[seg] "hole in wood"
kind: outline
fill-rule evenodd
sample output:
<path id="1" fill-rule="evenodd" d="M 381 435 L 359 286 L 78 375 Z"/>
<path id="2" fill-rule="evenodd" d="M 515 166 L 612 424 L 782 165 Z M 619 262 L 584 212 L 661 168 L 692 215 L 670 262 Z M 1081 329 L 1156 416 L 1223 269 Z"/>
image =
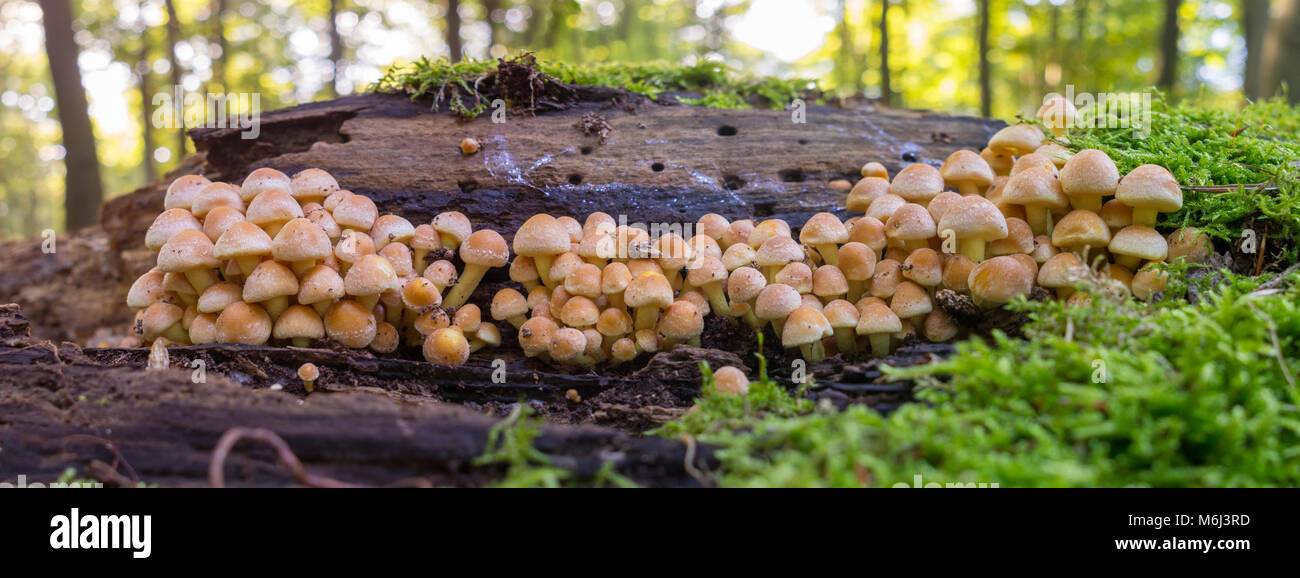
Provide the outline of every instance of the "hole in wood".
<path id="1" fill-rule="evenodd" d="M 806 181 L 806 175 L 802 169 L 794 168 L 792 169 L 784 169 L 779 171 L 778 174 L 783 182 L 794 183 Z"/>
<path id="2" fill-rule="evenodd" d="M 738 128 L 728 125 L 722 125 L 717 130 L 717 134 L 724 137 L 735 136 L 738 132 Z"/>
<path id="3" fill-rule="evenodd" d="M 664 164 L 659 162 L 654 162 L 651 166 L 652 171 L 657 172 L 662 172 L 665 168 Z"/>
<path id="4" fill-rule="evenodd" d="M 591 154 L 594 150 L 592 146 L 584 146 L 580 148 L 580 153 L 583 155 L 587 155 Z"/>
<path id="5" fill-rule="evenodd" d="M 571 174 L 568 178 L 568 183 L 572 185 L 580 185 L 583 181 L 583 176 L 579 174 Z"/>
<path id="6" fill-rule="evenodd" d="M 901 159 L 906 162 L 917 162 L 918 158 L 915 153 L 911 152 L 905 152 L 901 154 Z"/>
<path id="7" fill-rule="evenodd" d="M 466 194 L 471 193 L 478 189 L 479 185 L 476 181 L 470 180 L 464 181 L 458 181 L 458 186 L 461 192 Z"/>
<path id="8" fill-rule="evenodd" d="M 724 186 L 729 190 L 739 190 L 745 186 L 745 181 L 736 175 L 726 175 L 724 178 Z"/>

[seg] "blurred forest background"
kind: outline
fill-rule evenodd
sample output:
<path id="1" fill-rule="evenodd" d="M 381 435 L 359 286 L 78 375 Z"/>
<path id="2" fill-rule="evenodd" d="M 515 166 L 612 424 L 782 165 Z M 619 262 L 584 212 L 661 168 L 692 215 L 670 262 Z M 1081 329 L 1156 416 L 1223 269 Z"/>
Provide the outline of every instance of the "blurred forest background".
<path id="1" fill-rule="evenodd" d="M 298 3 L 285 0 L 0 0 L 0 240 L 93 224 L 99 199 L 125 193 L 172 169 L 191 148 L 180 129 L 152 124 L 153 94 L 171 94 L 175 85 L 195 93 L 259 93 L 262 111 L 368 90 L 388 65 L 427 56 L 453 59 L 503 57 L 528 48 L 543 58 L 574 62 L 721 61 L 747 73 L 813 77 L 837 94 L 859 93 L 896 106 L 1008 118 L 1035 111 L 1044 94 L 1072 84 L 1078 92 L 1138 91 L 1156 85 L 1172 97 L 1229 109 L 1300 82 L 1300 38 L 1300 0 L 312 0 Z"/>

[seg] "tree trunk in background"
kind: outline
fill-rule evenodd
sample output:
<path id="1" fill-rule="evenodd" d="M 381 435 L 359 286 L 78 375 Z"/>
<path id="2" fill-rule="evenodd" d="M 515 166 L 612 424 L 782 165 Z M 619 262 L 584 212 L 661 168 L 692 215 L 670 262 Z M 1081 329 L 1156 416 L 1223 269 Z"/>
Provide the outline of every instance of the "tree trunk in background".
<path id="1" fill-rule="evenodd" d="M 881 9 L 879 26 L 880 44 L 880 57 L 881 97 L 886 104 L 892 106 L 893 102 L 889 62 L 889 40 L 888 17 L 890 0 L 879 0 L 881 4 Z"/>
<path id="2" fill-rule="evenodd" d="M 839 34 L 839 39 L 841 46 L 838 65 L 841 69 L 841 77 L 847 87 L 852 88 L 855 93 L 860 92 L 862 88 L 861 72 L 858 66 L 858 59 L 850 22 L 849 0 L 840 0 L 840 10 L 841 20 Z"/>
<path id="3" fill-rule="evenodd" d="M 212 41 L 218 48 L 219 53 L 213 61 L 213 71 L 212 80 L 213 84 L 219 85 L 224 92 L 231 92 L 227 82 L 226 73 L 228 58 L 228 46 L 225 36 L 224 23 L 222 19 L 225 11 L 225 0 L 212 0 L 211 8 L 212 28 Z"/>
<path id="4" fill-rule="evenodd" d="M 485 16 L 488 26 L 488 58 L 492 56 L 492 49 L 497 43 L 501 41 L 499 31 L 500 26 L 497 20 L 493 17 L 493 13 L 500 10 L 500 0 L 482 0 Z"/>
<path id="5" fill-rule="evenodd" d="M 1079 78 L 1085 78 L 1084 69 L 1086 65 L 1085 55 L 1090 54 L 1088 42 L 1088 0 L 1076 0 L 1075 7 L 1075 43 L 1071 50 L 1066 53 L 1070 55 L 1071 66 L 1069 72 L 1070 83 Z"/>
<path id="6" fill-rule="evenodd" d="M 89 116 L 87 101 L 78 64 L 79 49 L 74 41 L 71 9 L 69 0 L 41 0 L 47 49 L 66 157 L 65 229 L 70 231 L 95 224 L 98 219 L 98 209 L 103 197 L 93 129 Z"/>
<path id="7" fill-rule="evenodd" d="M 990 0 L 980 0 L 978 8 L 978 43 L 979 61 L 978 65 L 979 73 L 980 106 L 981 116 L 988 118 L 992 116 L 991 72 L 988 54 L 989 50 Z"/>
<path id="8" fill-rule="evenodd" d="M 340 65 L 343 58 L 343 43 L 338 28 L 337 21 L 339 0 L 330 0 L 329 3 L 327 27 L 330 45 L 330 64 L 332 73 L 329 85 L 329 95 L 336 97 L 339 93 L 338 89 L 339 75 L 341 70 Z"/>
<path id="9" fill-rule="evenodd" d="M 1165 14 L 1161 45 L 1161 66 L 1157 86 L 1168 95 L 1172 95 L 1177 78 L 1178 48 L 1179 31 L 1178 12 L 1182 0 L 1165 0 Z"/>
<path id="10" fill-rule="evenodd" d="M 524 34 L 522 49 L 535 50 L 534 44 L 537 39 L 538 33 L 542 28 L 543 22 L 548 18 L 544 9 L 544 2 L 541 0 L 530 0 L 529 5 L 531 14 L 528 19 Z"/>
<path id="11" fill-rule="evenodd" d="M 1063 71 L 1063 54 L 1061 38 L 1061 7 L 1054 3 L 1049 5 L 1050 14 L 1049 43 L 1049 63 L 1044 72 L 1045 80 L 1053 92 L 1060 92 L 1060 88 Z"/>
<path id="12" fill-rule="evenodd" d="M 180 41 L 181 34 L 179 21 L 173 0 L 165 0 L 164 4 L 168 17 L 166 27 L 168 52 L 173 88 L 182 85 L 180 64 L 176 54 L 176 47 Z M 176 125 L 180 127 L 177 131 L 177 143 L 173 158 L 179 161 L 187 152 L 187 138 L 183 124 L 183 118 L 175 119 Z"/>
<path id="13" fill-rule="evenodd" d="M 152 70 L 149 55 L 148 28 L 146 24 L 140 35 L 140 49 L 136 67 L 139 80 L 139 86 L 141 98 L 141 110 L 143 154 L 142 162 L 144 170 L 146 184 L 151 182 L 158 176 L 153 158 L 153 152 L 155 147 L 152 129 L 152 105 L 150 79 Z"/>
<path id="14" fill-rule="evenodd" d="M 1287 87 L 1287 99 L 1292 103 L 1300 102 L 1300 57 L 1295 56 L 1300 50 L 1300 0 L 1277 0 L 1275 11 L 1276 17 L 1271 20 L 1268 36 L 1265 40 L 1261 67 L 1264 74 L 1262 80 L 1263 96 L 1275 95 L 1284 83 Z"/>
<path id="15" fill-rule="evenodd" d="M 459 0 L 447 0 L 447 12 L 446 16 L 447 28 L 447 42 L 449 49 L 451 62 L 459 62 L 462 58 L 462 39 L 460 35 L 461 20 L 458 12 L 460 3 Z"/>
<path id="16" fill-rule="evenodd" d="M 1243 0 L 1242 22 L 1246 51 L 1245 71 L 1243 81 L 1243 89 L 1246 99 L 1257 100 L 1266 96 L 1262 82 L 1263 70 L 1262 71 L 1264 41 L 1269 25 L 1269 0 Z"/>

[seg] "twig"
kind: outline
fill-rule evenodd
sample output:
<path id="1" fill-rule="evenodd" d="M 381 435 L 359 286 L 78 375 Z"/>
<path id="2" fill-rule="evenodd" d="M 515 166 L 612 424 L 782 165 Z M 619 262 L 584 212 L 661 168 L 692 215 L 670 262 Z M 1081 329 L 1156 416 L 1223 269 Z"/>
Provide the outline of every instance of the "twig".
<path id="1" fill-rule="evenodd" d="M 117 472 L 119 465 L 125 468 L 132 485 L 138 484 L 140 480 L 135 470 L 122 455 L 111 441 L 100 437 L 86 434 L 74 434 L 64 438 L 64 441 L 76 440 L 89 441 L 101 445 L 110 451 L 114 458 L 113 462 L 110 466 L 113 472 Z"/>
<path id="2" fill-rule="evenodd" d="M 1252 291 L 1252 294 L 1257 294 L 1267 290 L 1274 289 L 1282 285 L 1288 276 L 1300 269 L 1300 262 L 1292 265 L 1272 279 L 1262 284 Z"/>
<path id="3" fill-rule="evenodd" d="M 705 486 L 711 485 L 712 481 L 709 475 L 695 467 L 694 462 L 696 451 L 696 442 L 693 436 L 686 434 L 682 434 L 681 439 L 686 446 L 686 450 L 684 462 L 684 468 L 689 475 L 700 483 Z"/>
<path id="4" fill-rule="evenodd" d="M 333 488 L 341 488 L 360 487 L 355 485 L 325 477 L 313 475 L 307 472 L 301 462 L 281 437 L 269 430 L 261 428 L 250 428 L 236 427 L 227 431 L 222 435 L 213 451 L 209 469 L 209 479 L 211 487 L 224 488 L 224 465 L 229 452 L 238 441 L 245 438 L 262 442 L 274 448 L 280 461 L 288 466 L 295 479 L 301 483 L 310 487 Z"/>

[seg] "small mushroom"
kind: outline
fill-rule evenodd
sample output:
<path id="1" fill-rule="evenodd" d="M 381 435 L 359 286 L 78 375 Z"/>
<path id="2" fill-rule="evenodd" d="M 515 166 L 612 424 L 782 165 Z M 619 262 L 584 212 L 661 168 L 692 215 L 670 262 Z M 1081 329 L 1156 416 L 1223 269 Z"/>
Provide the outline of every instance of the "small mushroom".
<path id="1" fill-rule="evenodd" d="M 297 371 L 298 378 L 302 380 L 305 390 L 309 393 L 314 392 L 314 385 L 320 376 L 319 370 L 315 364 L 311 363 L 304 363 Z"/>
<path id="2" fill-rule="evenodd" d="M 748 393 L 749 389 L 749 378 L 739 369 L 732 366 L 724 366 L 713 372 L 714 386 L 715 392 L 722 395 L 744 395 Z"/>
<path id="3" fill-rule="evenodd" d="M 833 334 L 833 329 L 821 311 L 812 307 L 801 305 L 793 310 L 787 317 L 781 334 L 783 346 L 787 348 L 799 347 L 803 356 L 807 361 L 814 362 L 824 359 L 826 355 L 822 339 Z"/>
<path id="4" fill-rule="evenodd" d="M 531 258 L 542 282 L 549 289 L 553 289 L 557 284 L 551 280 L 550 271 L 551 265 L 556 257 L 569 251 L 571 247 L 568 232 L 554 217 L 546 214 L 537 214 L 527 220 L 516 233 L 513 240 L 514 254 Z"/>
<path id="5" fill-rule="evenodd" d="M 1132 224 L 1155 228 L 1158 213 L 1178 211 L 1182 206 L 1182 195 L 1180 187 L 1173 175 L 1165 168 L 1157 165 L 1147 164 L 1135 168 L 1121 179 L 1114 197 L 1126 206 L 1133 207 Z"/>
<path id="6" fill-rule="evenodd" d="M 275 339 L 282 340 L 290 340 L 295 347 L 305 348 L 310 346 L 312 340 L 324 338 L 325 334 L 324 324 L 320 316 L 310 307 L 303 305 L 293 305 L 286 309 L 275 321 L 272 334 Z"/>
<path id="7" fill-rule="evenodd" d="M 872 302 L 862 308 L 855 331 L 859 335 L 866 336 L 870 342 L 872 357 L 883 358 L 889 354 L 890 348 L 891 335 L 902 330 L 901 321 L 891 308 L 883 302 Z"/>
<path id="8" fill-rule="evenodd" d="M 216 323 L 216 341 L 222 343 L 234 343 L 252 345 L 264 345 L 271 336 L 273 327 L 272 320 L 266 311 L 258 305 L 240 301 L 227 306 L 217 318 Z"/>
<path id="9" fill-rule="evenodd" d="M 458 327 L 454 326 L 437 330 L 427 337 L 423 345 L 422 352 L 425 359 L 429 362 L 447 366 L 457 366 L 465 363 L 468 359 L 470 351 L 470 345 L 462 330 Z"/>
<path id="10" fill-rule="evenodd" d="M 202 190 L 211 183 L 208 179 L 200 175 L 185 175 L 178 178 L 170 184 L 165 194 L 164 205 L 165 210 L 179 208 L 192 211 L 194 201 Z"/>
<path id="11" fill-rule="evenodd" d="M 1095 212 L 1100 212 L 1102 208 L 1102 198 L 1115 195 L 1120 179 L 1119 173 L 1115 163 L 1106 153 L 1095 149 L 1085 149 L 1072 156 L 1061 169 L 1059 179 L 1063 193 L 1068 197 L 1071 204 L 1075 209 L 1084 209 Z"/>
<path id="12" fill-rule="evenodd" d="M 992 183 L 995 176 L 993 170 L 986 161 L 973 151 L 963 149 L 952 153 L 941 166 L 940 171 L 944 184 L 949 187 L 957 189 L 962 195 L 982 194 Z"/>
<path id="13" fill-rule="evenodd" d="M 483 277 L 490 268 L 503 267 L 509 262 L 509 247 L 501 235 L 492 230 L 484 229 L 470 234 L 461 246 L 459 253 L 465 267 L 456 284 L 444 300 L 445 307 L 458 307 L 466 302 Z"/>

